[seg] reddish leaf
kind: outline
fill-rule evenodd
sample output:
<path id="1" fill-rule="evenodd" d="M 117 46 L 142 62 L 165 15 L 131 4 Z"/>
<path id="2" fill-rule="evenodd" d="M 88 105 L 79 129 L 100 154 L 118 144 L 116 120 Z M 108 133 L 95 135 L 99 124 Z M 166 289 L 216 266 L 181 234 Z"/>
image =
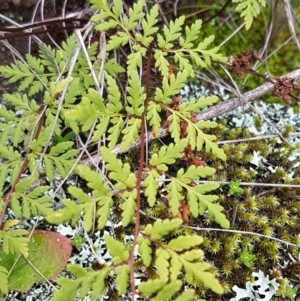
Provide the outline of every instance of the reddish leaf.
<path id="1" fill-rule="evenodd" d="M 45 278 L 49 280 L 56 277 L 66 265 L 72 250 L 72 245 L 68 239 L 58 233 L 49 231 L 35 230 L 32 235 L 28 246 L 29 248 L 29 252 L 28 261 L 24 257 L 21 256 L 14 267 L 9 277 L 8 281 L 9 289 L 25 292 L 29 290 L 34 283 L 41 281 Z M 9 271 L 10 271 L 18 256 L 18 254 L 5 254 L 1 246 L 0 251 L 0 255 L 1 265 L 5 267 Z M 39 275 L 28 262 L 29 261 L 40 273 Z M 44 278 L 40 275 L 41 274 L 45 277 Z"/>

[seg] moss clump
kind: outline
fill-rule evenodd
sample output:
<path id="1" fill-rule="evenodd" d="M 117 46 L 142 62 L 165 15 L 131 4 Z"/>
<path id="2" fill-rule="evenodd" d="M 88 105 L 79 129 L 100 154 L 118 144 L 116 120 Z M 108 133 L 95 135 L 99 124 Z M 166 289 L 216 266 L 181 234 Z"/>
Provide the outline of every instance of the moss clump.
<path id="1" fill-rule="evenodd" d="M 235 285 L 243 288 L 246 282 L 251 280 L 252 273 L 261 270 L 267 275 L 276 268 L 279 272 L 270 275 L 279 281 L 283 291 L 284 284 L 281 279 L 283 274 L 296 279 L 299 274 L 298 266 L 290 270 L 282 268 L 284 261 L 288 261 L 287 252 L 294 254 L 299 250 L 295 247 L 287 246 L 269 238 L 265 238 L 255 235 L 227 232 L 212 231 L 208 232 L 202 231 L 201 234 L 204 238 L 203 249 L 206 255 L 207 260 L 213 263 L 220 272 L 218 276 L 223 286 L 229 288 Z M 219 191 L 219 202 L 225 209 L 226 214 L 231 223 L 231 230 L 252 232 L 280 239 L 293 244 L 298 244 L 300 239 L 298 235 L 300 231 L 300 205 L 295 188 L 262 186 L 256 185 L 242 186 L 243 192 L 238 195 L 229 195 L 229 185 L 221 185 Z M 228 182 L 238 180 L 242 182 L 284 184 L 300 184 L 299 172 L 295 173 L 296 160 L 291 164 L 290 157 L 295 155 L 297 149 L 290 144 L 285 142 L 280 143 L 278 139 L 264 139 L 238 143 L 229 143 L 224 145 L 224 150 L 227 156 L 226 164 L 209 156 L 202 158 L 218 171 L 211 179 L 215 180 Z M 247 129 L 239 129 L 229 130 L 223 125 L 213 130 L 212 134 L 221 136 L 223 140 L 231 140 L 249 138 L 250 134 Z M 215 223 L 205 217 L 192 218 L 187 222 L 190 226 L 219 228 Z M 251 254 L 255 255 L 255 259 L 247 266 L 239 259 L 245 247 Z M 199 291 L 199 296 L 212 300 L 217 297 L 212 293 L 207 291 Z M 250 162 L 255 152 L 263 158 L 257 166 Z M 229 300 L 233 295 L 227 289 L 227 293 L 220 300 Z M 294 171 L 294 177 L 291 176 Z"/>

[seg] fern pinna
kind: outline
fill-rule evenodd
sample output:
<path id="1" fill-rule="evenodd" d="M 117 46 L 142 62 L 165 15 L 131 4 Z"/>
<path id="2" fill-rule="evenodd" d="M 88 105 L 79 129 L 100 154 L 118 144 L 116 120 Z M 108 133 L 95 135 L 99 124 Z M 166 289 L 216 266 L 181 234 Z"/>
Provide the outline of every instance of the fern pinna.
<path id="1" fill-rule="evenodd" d="M 214 174 L 215 170 L 195 160 L 185 168 L 180 168 L 175 174 L 169 170 L 172 165 L 179 164 L 185 151 L 211 153 L 216 160 L 226 160 L 226 154 L 215 144 L 216 137 L 205 133 L 206 129 L 216 127 L 218 123 L 211 121 L 197 121 L 195 117 L 199 111 L 219 101 L 215 96 L 192 99 L 186 103 L 177 96 L 189 78 L 194 77 L 194 68 L 206 68 L 213 62 L 224 62 L 228 59 L 222 56 L 217 47 L 209 48 L 215 38 L 211 36 L 199 42 L 201 19 L 185 27 L 185 17 L 180 17 L 159 29 L 158 6 L 154 6 L 145 14 L 145 2 L 141 0 L 134 3 L 125 16 L 121 0 L 115 0 L 112 7 L 105 1 L 91 0 L 92 6 L 97 12 L 92 18 L 95 30 L 101 32 L 102 57 L 97 56 L 97 43 L 92 44 L 87 50 L 77 45 L 75 37 L 71 36 L 57 51 L 43 45 L 37 59 L 28 54 L 25 61 L 18 61 L 16 65 L 0 67 L 1 73 L 12 82 L 20 81 L 19 92 L 14 95 L 4 95 L 5 100 L 15 109 L 11 110 L 2 105 L 0 113 L 1 123 L 1 167 L 0 186 L 4 186 L 9 176 L 12 190 L 5 196 L 1 195 L 2 213 L 10 205 L 17 218 L 41 215 L 50 223 L 57 224 L 69 222 L 74 225 L 82 218 L 85 232 L 93 231 L 95 223 L 99 230 L 103 230 L 109 220 L 119 219 L 125 232 L 131 231 L 132 239 L 126 242 L 107 235 L 104 239 L 112 261 L 97 270 L 87 270 L 75 264 L 68 265 L 67 269 L 73 276 L 73 280 L 62 277 L 56 281 L 61 287 L 55 292 L 53 301 L 74 300 L 76 296 L 83 298 L 88 295 L 93 299 L 109 292 L 106 282 L 108 278 L 119 295 L 130 292 L 132 300 L 137 296 L 146 300 L 190 300 L 199 296 L 193 286 L 206 287 L 219 295 L 224 289 L 215 277 L 216 272 L 211 265 L 203 260 L 204 255 L 200 247 L 203 239 L 198 235 L 178 234 L 183 222 L 181 214 L 183 208 L 187 213 L 186 222 L 190 216 L 196 218 L 204 214 L 224 228 L 228 228 L 230 224 L 217 201 L 218 197 L 209 193 L 218 188 L 218 184 L 211 182 L 200 185 L 197 180 Z M 41 168 L 50 183 L 56 179 L 63 180 L 72 173 L 82 178 L 81 185 L 68 187 L 68 197 L 61 200 L 60 209 L 54 210 L 48 186 L 31 187 L 39 180 Z M 26 257 L 26 231 L 12 230 L 7 226 L 0 231 L 0 236 L 8 252 L 20 252 Z M 103 168 L 80 165 L 81 156 L 96 142 L 99 146 L 97 157 Z M 157 138 L 163 127 L 167 127 L 170 137 L 163 145 L 149 153 L 147 149 L 148 131 Z M 117 155 L 131 147 L 139 139 L 139 162 L 131 164 Z M 148 216 L 141 218 L 141 210 L 165 205 L 167 218 Z M 131 51 L 125 62 L 118 63 L 112 54 L 121 50 Z M 6 293 L 8 275 L 6 269 L 0 269 L 1 291 Z M 72 140 L 75 134 L 80 141 L 87 141 L 80 152 Z M 153 67 L 158 71 L 160 80 L 151 86 Z M 44 92 L 41 103 L 27 97 L 35 97 L 39 92 Z M 102 33 L 110 30 L 108 41 Z M 138 282 L 136 273 L 145 274 Z M 120 216 L 113 212 L 116 208 L 121 211 Z"/>

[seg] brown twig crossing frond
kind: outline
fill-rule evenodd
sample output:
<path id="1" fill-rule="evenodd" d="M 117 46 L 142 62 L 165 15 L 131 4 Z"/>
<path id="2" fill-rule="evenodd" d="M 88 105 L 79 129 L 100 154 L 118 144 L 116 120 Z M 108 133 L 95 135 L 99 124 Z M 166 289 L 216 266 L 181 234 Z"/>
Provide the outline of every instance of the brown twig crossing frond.
<path id="1" fill-rule="evenodd" d="M 233 110 L 242 105 L 252 102 L 256 100 L 262 96 L 273 91 L 274 87 L 274 83 L 267 82 L 254 89 L 243 94 L 239 97 L 234 97 L 227 101 L 211 107 L 202 111 L 195 117 L 198 121 L 201 120 L 208 120 L 220 116 Z M 156 138 L 153 133 L 149 133 L 147 137 L 148 143 L 158 138 L 162 138 L 168 135 L 168 131 L 164 128 L 160 128 L 159 133 Z M 288 78 L 296 81 L 300 79 L 300 68 L 282 76 L 281 78 Z M 141 144 L 140 139 L 137 139 L 126 151 L 126 152 L 132 149 L 139 148 Z M 92 165 L 92 161 L 89 159 L 85 159 L 81 163 L 88 166 Z M 112 152 L 115 154 L 118 154 L 120 149 L 120 145 L 117 145 Z M 98 162 L 102 161 L 102 158 L 97 154 L 92 157 Z M 243 101 L 240 100 L 242 96 Z"/>

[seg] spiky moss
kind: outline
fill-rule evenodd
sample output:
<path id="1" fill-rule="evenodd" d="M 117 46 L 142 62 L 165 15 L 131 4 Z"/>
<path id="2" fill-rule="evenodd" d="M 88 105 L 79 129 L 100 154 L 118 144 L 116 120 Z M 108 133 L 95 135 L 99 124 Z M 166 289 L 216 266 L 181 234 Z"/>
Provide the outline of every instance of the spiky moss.
<path id="1" fill-rule="evenodd" d="M 299 244 L 300 222 L 300 204 L 296 188 L 265 187 L 259 186 L 241 186 L 245 190 L 239 195 L 228 195 L 228 185 L 221 185 L 219 192 L 219 202 L 225 209 L 226 214 L 231 223 L 231 229 L 253 232 L 278 238 L 295 244 Z M 201 233 L 204 237 L 203 249 L 207 259 L 214 263 L 219 272 L 218 277 L 225 287 L 239 286 L 244 287 L 246 282 L 250 280 L 252 272 L 262 270 L 266 275 L 284 261 L 289 259 L 286 257 L 287 251 L 295 255 L 297 249 L 285 245 L 273 240 L 252 235 L 211 231 Z M 298 160 L 290 160 L 297 149 L 291 144 L 274 139 L 263 139 L 246 142 L 225 144 L 223 148 L 227 156 L 226 164 L 209 156 L 202 158 L 210 165 L 218 170 L 211 180 L 252 182 L 280 184 L 300 184 L 299 169 L 294 167 Z M 249 138 L 251 135 L 247 129 L 238 129 L 228 130 L 223 124 L 211 132 L 222 140 L 229 140 Z M 240 259 L 241 254 L 245 248 L 256 257 L 247 267 Z M 197 227 L 217 227 L 214 223 L 204 218 L 199 218 L 195 220 L 191 220 L 191 224 L 197 223 Z M 300 269 L 283 269 L 285 277 L 297 279 Z M 283 291 L 286 284 L 281 278 L 281 270 L 277 277 L 275 272 L 271 276 L 276 277 L 280 285 L 279 291 Z M 254 152 L 263 158 L 258 166 L 254 166 L 251 162 Z M 293 129 L 288 125 L 283 132 L 284 137 Z M 226 300 L 233 295 L 229 294 L 222 296 L 221 300 Z M 207 292 L 206 298 L 210 299 L 211 293 Z M 294 178 L 290 176 L 294 171 Z"/>
<path id="2" fill-rule="evenodd" d="M 246 282 L 252 280 L 252 272 L 261 270 L 267 275 L 277 278 L 281 286 L 279 290 L 283 291 L 285 283 L 281 278 L 284 271 L 284 277 L 297 278 L 298 269 L 285 269 L 276 273 L 270 273 L 287 259 L 286 253 L 296 254 L 296 249 L 282 245 L 275 241 L 255 235 L 212 231 L 207 232 L 196 233 L 204 237 L 204 241 L 201 247 L 205 253 L 205 260 L 212 264 L 212 270 L 220 281 L 225 291 L 225 295 L 220 298 L 227 301 L 233 296 L 231 289 L 234 284 L 244 288 Z M 219 202 L 225 208 L 225 213 L 231 224 L 231 229 L 253 232 L 274 237 L 297 244 L 300 240 L 298 236 L 300 229 L 300 201 L 297 196 L 297 190 L 288 188 L 281 188 L 254 186 L 241 186 L 244 190 L 241 195 L 228 195 L 228 185 L 221 185 L 219 192 Z M 300 184 L 300 174 L 294 167 L 296 161 L 291 162 L 289 158 L 294 154 L 295 148 L 291 145 L 274 138 L 266 140 L 245 141 L 238 143 L 227 143 L 222 146 L 228 156 L 225 163 L 216 159 L 211 155 L 199 154 L 208 165 L 214 167 L 217 171 L 210 180 L 227 181 L 241 180 L 243 182 Z M 149 207 L 146 201 L 142 201 L 142 211 L 147 214 L 142 216 L 142 225 L 151 222 L 150 216 L 172 218 L 167 202 L 162 194 L 157 196 L 161 200 L 153 207 Z M 215 135 L 222 141 L 251 138 L 251 135 L 247 129 L 236 129 L 228 130 L 223 122 L 210 133 Z M 216 224 L 205 215 L 197 218 L 190 217 L 188 225 L 196 227 L 208 227 L 219 228 Z M 208 300 L 220 300 L 218 296 L 203 288 L 198 288 L 197 293 L 199 297 L 204 297 Z M 256 258 L 247 266 L 240 260 L 241 254 L 246 247 L 249 254 L 253 254 Z M 194 230 L 187 228 L 180 228 L 174 235 L 193 234 Z M 254 153 L 264 158 L 258 166 L 251 163 Z M 186 162 L 179 160 L 175 169 L 179 167 L 186 167 Z M 148 151 L 157 152 L 157 146 L 154 142 Z M 288 127 L 284 131 L 284 136 L 294 129 Z M 289 176 L 294 170 L 294 180 Z"/>

